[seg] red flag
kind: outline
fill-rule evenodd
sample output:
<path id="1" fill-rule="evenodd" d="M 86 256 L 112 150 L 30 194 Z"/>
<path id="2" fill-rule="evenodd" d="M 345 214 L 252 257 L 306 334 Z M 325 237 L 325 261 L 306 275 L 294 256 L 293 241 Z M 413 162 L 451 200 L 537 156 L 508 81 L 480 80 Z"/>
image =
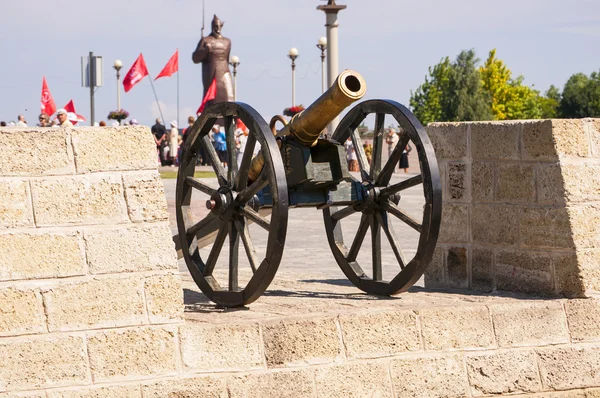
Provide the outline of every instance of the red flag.
<path id="1" fill-rule="evenodd" d="M 127 73 L 123 80 L 125 92 L 127 92 L 132 88 L 146 76 L 149 74 L 142 54 L 140 53 L 139 57 L 137 58 L 135 62 Z"/>
<path id="2" fill-rule="evenodd" d="M 64 108 L 67 112 L 67 116 L 70 121 L 74 124 L 78 122 L 83 122 L 87 120 L 83 117 L 83 116 L 76 113 L 74 105 L 73 100 L 70 100 L 68 104 L 64 106 Z"/>
<path id="3" fill-rule="evenodd" d="M 41 105 L 41 111 L 49 116 L 51 116 L 56 110 L 56 106 L 54 102 L 48 87 L 45 76 L 44 75 L 42 84 Z"/>
<path id="4" fill-rule="evenodd" d="M 163 69 L 158 75 L 155 79 L 156 81 L 158 78 L 165 77 L 169 77 L 173 74 L 177 72 L 178 72 L 178 50 L 176 50 L 176 51 L 173 55 L 169 60 Z"/>
<path id="5" fill-rule="evenodd" d="M 200 114 L 204 109 L 207 102 L 216 98 L 217 89 L 216 78 L 214 78 L 206 93 L 202 102 L 196 113 L 196 114 Z"/>

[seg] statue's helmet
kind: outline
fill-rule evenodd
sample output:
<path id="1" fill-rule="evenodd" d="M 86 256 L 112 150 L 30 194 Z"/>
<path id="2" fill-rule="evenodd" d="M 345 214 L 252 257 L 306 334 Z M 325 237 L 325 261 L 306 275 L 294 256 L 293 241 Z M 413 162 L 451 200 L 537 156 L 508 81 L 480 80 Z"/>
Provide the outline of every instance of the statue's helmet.
<path id="1" fill-rule="evenodd" d="M 216 26 L 222 27 L 224 23 L 224 22 L 219 19 L 215 14 L 214 16 L 211 24 L 212 30 L 213 32 L 218 27 Z"/>

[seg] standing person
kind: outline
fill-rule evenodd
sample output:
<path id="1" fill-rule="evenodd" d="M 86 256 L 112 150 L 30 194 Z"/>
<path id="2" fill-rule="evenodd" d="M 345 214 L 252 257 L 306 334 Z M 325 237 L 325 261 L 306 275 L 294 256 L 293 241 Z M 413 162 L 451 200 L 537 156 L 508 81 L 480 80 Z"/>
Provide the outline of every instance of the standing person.
<path id="1" fill-rule="evenodd" d="M 213 127 L 214 145 L 218 156 L 224 167 L 227 168 L 227 163 L 228 161 L 227 156 L 227 152 L 226 137 L 224 132 L 220 130 L 220 126 L 216 124 Z"/>
<path id="2" fill-rule="evenodd" d="M 16 125 L 19 127 L 27 127 L 27 124 L 24 116 L 22 115 L 18 115 L 18 120 Z"/>
<path id="3" fill-rule="evenodd" d="M 392 156 L 391 155 L 395 147 L 399 140 L 399 138 L 397 134 L 396 133 L 395 129 L 391 128 L 390 128 L 386 137 L 386 143 L 388 146 L 388 158 Z"/>
<path id="4" fill-rule="evenodd" d="M 169 155 L 171 162 L 171 167 L 175 167 L 177 160 L 179 133 L 178 128 L 177 121 L 171 121 L 171 128 L 169 136 Z"/>
<path id="5" fill-rule="evenodd" d="M 404 170 L 405 173 L 408 173 L 409 164 L 408 155 L 411 152 L 412 148 L 409 143 L 407 143 L 402 152 L 399 163 L 399 168 Z"/>
<path id="6" fill-rule="evenodd" d="M 357 172 L 360 171 L 359 169 L 356 152 L 352 141 L 350 137 L 349 136 L 347 140 L 344 144 L 346 151 L 348 166 L 349 171 Z"/>
<path id="7" fill-rule="evenodd" d="M 166 162 L 165 161 L 164 153 L 163 148 L 166 144 L 166 131 L 165 126 L 162 124 L 162 120 L 160 118 L 156 118 L 156 123 L 152 126 L 151 131 L 154 136 L 155 141 L 157 148 L 157 152 L 158 152 L 161 165 L 164 166 Z"/>
<path id="8" fill-rule="evenodd" d="M 178 162 L 180 162 L 182 158 L 183 146 L 187 137 L 188 133 L 190 129 L 193 125 L 195 121 L 195 120 L 194 116 L 189 116 L 187 120 L 188 121 L 188 125 L 187 127 L 183 129 L 182 134 L 180 137 L 180 143 L 178 151 Z M 203 157 L 203 153 L 202 146 L 200 146 L 200 158 L 202 158 Z"/>
<path id="9" fill-rule="evenodd" d="M 245 149 L 249 132 L 247 126 L 239 118 L 237 121 L 237 128 L 235 132 L 236 136 L 236 145 L 237 159 L 238 171 L 241 166 L 242 159 Z"/>
<path id="10" fill-rule="evenodd" d="M 45 113 L 41 113 L 38 118 L 39 122 L 36 126 L 39 127 L 52 127 L 52 123 L 50 121 L 50 117 Z"/>
<path id="11" fill-rule="evenodd" d="M 372 153 L 373 147 L 371 143 L 367 142 L 366 141 L 363 145 L 365 155 L 369 164 L 371 164 L 372 157 Z"/>
<path id="12" fill-rule="evenodd" d="M 65 109 L 61 109 L 57 111 L 57 116 L 60 128 L 61 127 L 73 127 L 73 126 L 72 122 L 68 120 L 68 115 L 66 110 Z"/>

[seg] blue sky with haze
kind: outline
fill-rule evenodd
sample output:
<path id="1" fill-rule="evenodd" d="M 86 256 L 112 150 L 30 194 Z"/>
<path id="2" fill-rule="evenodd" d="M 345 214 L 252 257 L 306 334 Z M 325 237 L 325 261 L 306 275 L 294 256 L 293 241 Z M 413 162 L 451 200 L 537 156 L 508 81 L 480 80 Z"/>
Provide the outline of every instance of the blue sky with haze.
<path id="1" fill-rule="evenodd" d="M 400 0 L 338 0 L 349 7 L 340 13 L 340 69 L 355 69 L 365 76 L 368 87 L 366 98 L 391 98 L 407 105 L 410 95 L 424 80 L 428 68 L 447 55 L 453 58 L 462 50 L 473 48 L 482 62 L 493 47 L 515 75 L 524 74 L 526 83 L 543 92 L 553 83 L 561 88 L 571 75 L 578 72 L 589 73 L 600 70 L 600 0 L 506 0 L 502 1 L 462 0 L 449 1 L 433 0 L 412 1 Z M 46 77 L 58 108 L 73 99 L 79 113 L 89 118 L 89 90 L 80 86 L 80 57 L 91 51 L 104 57 L 104 85 L 96 92 L 96 120 L 105 120 L 109 111 L 116 109 L 116 79 L 112 64 L 115 59 L 123 60 L 123 76 L 139 54 L 143 53 L 151 76 L 156 76 L 176 49 L 180 50 L 180 94 L 181 122 L 198 107 L 202 96 L 201 65 L 192 64 L 191 55 L 199 39 L 202 22 L 202 0 L 2 0 L 2 23 L 0 27 L 0 120 L 16 120 L 17 114 L 25 114 L 30 125 L 35 123 L 39 110 L 42 75 Z M 290 47 L 298 47 L 296 102 L 307 105 L 321 93 L 320 51 L 316 47 L 318 38 L 325 35 L 325 14 L 315 8 L 323 2 L 312 0 L 206 0 L 206 34 L 210 33 L 210 20 L 215 13 L 224 21 L 223 34 L 232 40 L 232 54 L 240 57 L 238 80 L 238 99 L 253 106 L 267 119 L 291 105 L 291 68 L 287 53 Z M 121 92 L 122 107 L 142 123 L 149 125 L 158 114 L 150 84 L 146 78 L 128 93 Z M 176 116 L 176 80 L 175 76 L 154 82 L 167 122 Z"/>

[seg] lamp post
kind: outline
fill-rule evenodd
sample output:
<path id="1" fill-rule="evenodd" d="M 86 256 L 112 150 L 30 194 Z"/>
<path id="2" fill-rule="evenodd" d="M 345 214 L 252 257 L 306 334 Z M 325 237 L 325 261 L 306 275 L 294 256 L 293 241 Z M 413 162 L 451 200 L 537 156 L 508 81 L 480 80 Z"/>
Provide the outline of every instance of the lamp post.
<path id="1" fill-rule="evenodd" d="M 288 55 L 292 62 L 291 64 L 292 72 L 292 106 L 295 106 L 295 61 L 298 56 L 298 52 L 297 48 L 290 48 Z"/>
<path id="2" fill-rule="evenodd" d="M 229 64 L 233 67 L 234 87 L 234 101 L 237 101 L 237 66 L 240 64 L 239 57 L 235 56 L 232 56 L 230 61 Z"/>
<path id="3" fill-rule="evenodd" d="M 326 89 L 325 70 L 325 50 L 327 47 L 327 38 L 325 37 L 320 37 L 316 46 L 321 50 L 321 54 L 322 84 L 322 93 L 324 93 Z"/>
<path id="4" fill-rule="evenodd" d="M 121 110 L 120 99 L 120 70 L 122 67 L 122 61 L 118 59 L 114 61 L 113 67 L 116 71 L 117 91 L 117 110 Z"/>

